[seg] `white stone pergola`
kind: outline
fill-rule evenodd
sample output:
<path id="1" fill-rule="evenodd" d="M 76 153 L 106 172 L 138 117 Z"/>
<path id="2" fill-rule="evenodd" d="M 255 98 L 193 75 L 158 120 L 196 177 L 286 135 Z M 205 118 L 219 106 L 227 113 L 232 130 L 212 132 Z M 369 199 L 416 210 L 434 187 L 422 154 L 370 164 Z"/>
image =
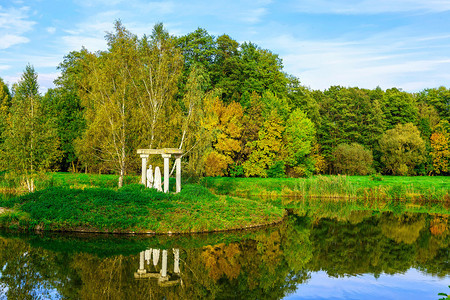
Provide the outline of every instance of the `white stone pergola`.
<path id="1" fill-rule="evenodd" d="M 181 190 L 181 159 L 183 152 L 181 149 L 173 148 L 163 148 L 161 149 L 138 149 L 137 152 L 140 156 L 142 160 L 142 176 L 141 183 L 146 185 L 147 179 L 147 158 L 151 155 L 161 155 L 164 160 L 164 192 L 168 194 L 169 188 L 169 160 L 173 154 L 175 158 L 176 172 L 176 193 L 179 193 Z"/>

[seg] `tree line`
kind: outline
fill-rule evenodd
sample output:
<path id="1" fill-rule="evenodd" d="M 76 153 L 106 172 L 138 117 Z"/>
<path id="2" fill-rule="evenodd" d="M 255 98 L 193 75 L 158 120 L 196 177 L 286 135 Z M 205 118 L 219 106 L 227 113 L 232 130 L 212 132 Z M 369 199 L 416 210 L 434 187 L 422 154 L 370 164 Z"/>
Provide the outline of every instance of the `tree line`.
<path id="1" fill-rule="evenodd" d="M 3 169 L 22 175 L 29 189 L 33 189 L 33 176 L 39 172 L 50 170 L 114 173 L 119 174 L 119 187 L 123 182 L 123 175 L 139 172 L 139 158 L 136 154 L 137 148 L 179 148 L 184 150 L 183 167 L 185 174 L 192 177 L 219 176 L 298 177 L 321 173 L 332 174 L 361 174 L 426 175 L 449 174 L 450 104 L 450 90 L 444 87 L 426 89 L 417 93 L 409 93 L 396 88 L 385 90 L 335 86 L 323 91 L 311 89 L 302 85 L 299 79 L 284 72 L 282 61 L 279 56 L 250 42 L 238 43 L 226 34 L 216 37 L 201 29 L 180 37 L 170 35 L 162 24 L 155 24 L 151 34 L 138 37 L 117 21 L 113 32 L 106 34 L 107 50 L 92 52 L 85 48 L 68 53 L 58 67 L 62 74 L 55 80 L 55 87 L 40 95 L 37 74 L 31 65 L 27 65 L 21 79 L 10 88 L 0 80 L 0 156 Z M 151 163 L 157 163 L 160 158 L 155 157 Z"/>

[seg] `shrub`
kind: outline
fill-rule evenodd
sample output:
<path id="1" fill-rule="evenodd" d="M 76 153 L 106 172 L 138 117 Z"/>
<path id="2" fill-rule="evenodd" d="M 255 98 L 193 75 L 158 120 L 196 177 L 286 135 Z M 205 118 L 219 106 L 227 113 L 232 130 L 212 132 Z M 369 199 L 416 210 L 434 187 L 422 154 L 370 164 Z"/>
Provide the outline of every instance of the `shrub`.
<path id="1" fill-rule="evenodd" d="M 286 177 L 285 174 L 285 165 L 283 161 L 277 161 L 270 166 L 267 172 L 268 177 L 273 178 L 282 178 Z"/>
<path id="2" fill-rule="evenodd" d="M 337 173 L 349 175 L 367 175 L 371 171 L 373 162 L 373 158 L 371 150 L 366 150 L 363 146 L 357 143 L 352 143 L 351 145 L 345 144 L 341 144 L 337 146 L 334 152 L 334 167 Z"/>
<path id="3" fill-rule="evenodd" d="M 244 169 L 242 165 L 239 165 L 235 163 L 229 166 L 229 173 L 230 177 L 243 177 L 244 173 Z"/>
<path id="4" fill-rule="evenodd" d="M 381 174 L 379 173 L 374 173 L 376 174 L 372 174 L 371 177 L 372 181 L 382 181 L 383 179 Z"/>
<path id="5" fill-rule="evenodd" d="M 399 124 L 394 128 L 385 132 L 380 139 L 379 143 L 380 147 L 380 152 L 382 153 L 381 160 L 385 167 L 385 172 L 396 175 L 414 175 L 415 171 L 414 170 L 415 166 L 419 165 L 425 158 L 425 143 L 421 137 L 420 132 L 416 126 L 411 123 Z"/>

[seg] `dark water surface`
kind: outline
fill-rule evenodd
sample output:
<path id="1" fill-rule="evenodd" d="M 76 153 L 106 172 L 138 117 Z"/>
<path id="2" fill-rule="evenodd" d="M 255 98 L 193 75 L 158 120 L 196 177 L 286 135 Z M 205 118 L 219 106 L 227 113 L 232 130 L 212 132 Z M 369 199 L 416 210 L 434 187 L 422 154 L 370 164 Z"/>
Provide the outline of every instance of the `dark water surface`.
<path id="1" fill-rule="evenodd" d="M 0 299 L 216 299 L 439 299 L 438 292 L 450 293 L 450 269 L 449 254 L 450 242 L 448 214 L 382 213 L 375 211 L 353 211 L 349 213 L 332 215 L 323 213 L 303 211 L 291 214 L 284 223 L 263 230 L 188 236 L 155 236 L 151 237 L 99 235 L 55 234 L 22 234 L 0 231 Z"/>

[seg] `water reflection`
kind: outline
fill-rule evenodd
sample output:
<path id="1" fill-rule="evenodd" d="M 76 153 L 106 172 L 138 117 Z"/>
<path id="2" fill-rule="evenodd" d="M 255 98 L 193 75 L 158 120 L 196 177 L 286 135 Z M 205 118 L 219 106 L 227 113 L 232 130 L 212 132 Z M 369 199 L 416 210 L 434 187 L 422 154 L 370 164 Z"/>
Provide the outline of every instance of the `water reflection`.
<path id="1" fill-rule="evenodd" d="M 299 295 L 316 274 L 325 274 L 329 277 L 343 279 L 362 275 L 375 278 L 388 274 L 395 276 L 412 269 L 420 270 L 421 276 L 433 276 L 448 280 L 450 273 L 448 215 L 443 214 L 381 213 L 374 211 L 353 211 L 347 214 L 334 214 L 306 211 L 302 210 L 292 215 L 284 223 L 263 230 L 191 236 L 121 237 L 46 234 L 42 235 L 22 235 L 6 232 L 0 233 L 0 295 L 0 299 L 29 299 L 44 298 L 83 299 L 146 299 L 150 298 L 189 299 L 209 298 L 240 299 L 281 299 L 293 293 Z M 447 285 L 442 283 L 443 289 L 429 292 L 434 296 L 447 289 Z"/>
<path id="2" fill-rule="evenodd" d="M 179 257 L 180 249 L 173 249 L 173 272 L 168 271 L 167 264 L 168 266 L 168 250 L 162 250 L 162 256 L 161 265 L 159 265 L 159 261 L 161 250 L 159 249 L 148 249 L 140 252 L 139 268 L 134 274 L 134 278 L 139 279 L 157 279 L 158 285 L 164 287 L 176 285 L 182 283 L 180 275 Z M 152 259 L 153 265 L 149 264 Z"/>

